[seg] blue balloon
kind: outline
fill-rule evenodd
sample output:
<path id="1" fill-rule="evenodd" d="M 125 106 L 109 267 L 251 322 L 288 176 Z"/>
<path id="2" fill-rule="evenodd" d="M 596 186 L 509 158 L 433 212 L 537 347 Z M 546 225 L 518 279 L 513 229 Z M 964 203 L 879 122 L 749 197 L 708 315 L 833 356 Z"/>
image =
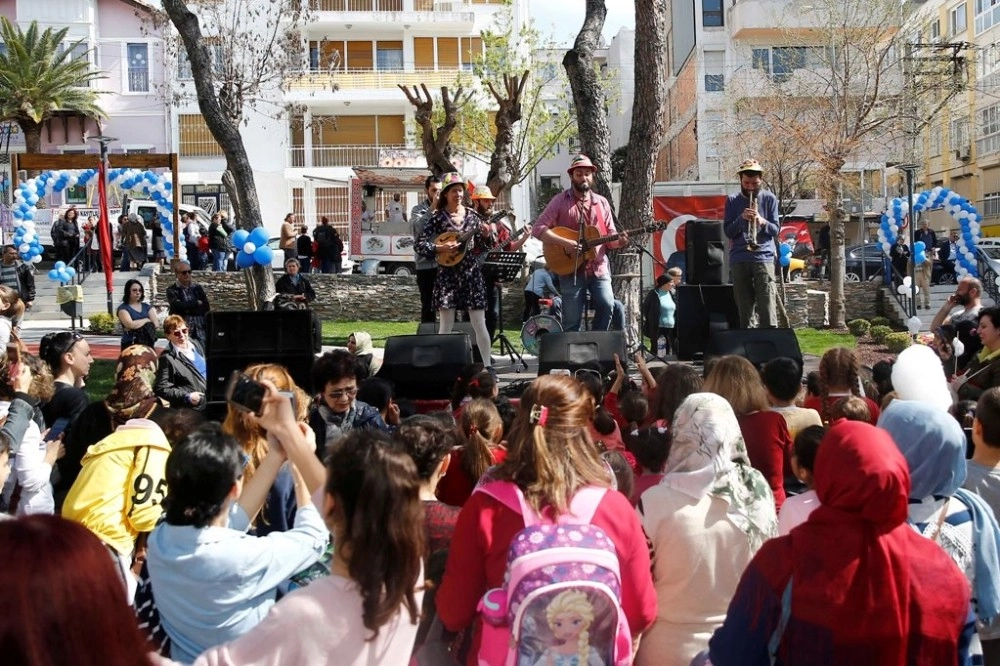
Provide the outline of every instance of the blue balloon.
<path id="1" fill-rule="evenodd" d="M 76 276 L 76 270 L 72 267 L 67 267 L 65 270 L 66 274 L 71 278 Z"/>
<path id="2" fill-rule="evenodd" d="M 781 266 L 786 267 L 790 265 L 790 256 L 788 255 L 782 255 L 779 259 Z"/>
<path id="3" fill-rule="evenodd" d="M 254 256 L 243 252 L 239 252 L 236 256 L 235 262 L 238 268 L 242 269 L 251 268 L 254 264 Z"/>
<path id="4" fill-rule="evenodd" d="M 231 239 L 234 246 L 238 248 L 242 248 L 246 243 L 251 233 L 243 229 L 238 229 L 233 232 Z"/>
<path id="5" fill-rule="evenodd" d="M 59 271 L 58 271 L 54 268 L 48 272 L 48 275 L 49 279 L 54 280 L 58 280 L 59 278 Z"/>
<path id="6" fill-rule="evenodd" d="M 920 253 L 926 251 L 926 244 L 922 241 L 916 241 L 913 246 L 914 253 Z"/>
<path id="7" fill-rule="evenodd" d="M 918 265 L 925 263 L 927 259 L 925 251 L 919 251 L 914 253 L 914 263 Z"/>
<path id="8" fill-rule="evenodd" d="M 273 251 L 267 245 L 263 245 L 257 248 L 253 256 L 256 263 L 262 266 L 266 266 L 271 264 L 273 257 Z"/>
<path id="9" fill-rule="evenodd" d="M 257 227 L 251 231 L 248 238 L 249 242 L 253 242 L 255 246 L 262 246 L 267 244 L 269 237 L 267 230 L 262 227 Z"/>
<path id="10" fill-rule="evenodd" d="M 66 265 L 67 264 L 63 261 L 58 261 L 54 263 L 54 268 L 58 271 L 65 269 Z"/>

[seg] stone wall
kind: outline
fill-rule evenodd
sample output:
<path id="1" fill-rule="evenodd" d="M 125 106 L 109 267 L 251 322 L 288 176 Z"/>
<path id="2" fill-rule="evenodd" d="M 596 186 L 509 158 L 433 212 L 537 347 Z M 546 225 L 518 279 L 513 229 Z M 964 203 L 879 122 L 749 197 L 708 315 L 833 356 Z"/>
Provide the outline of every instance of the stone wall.
<path id="1" fill-rule="evenodd" d="M 379 276 L 310 274 L 308 278 L 317 293 L 317 299 L 313 306 L 322 319 L 333 321 L 355 320 L 364 321 L 415 321 L 419 319 L 419 299 L 414 276 Z M 829 285 L 811 281 L 785 284 L 786 305 L 790 326 L 794 328 L 808 327 L 821 328 L 829 325 Z M 217 273 L 209 272 L 194 272 L 194 280 L 205 288 L 213 309 L 227 311 L 247 309 L 246 290 L 242 272 Z M 882 300 L 886 297 L 875 282 L 845 284 L 846 320 L 884 315 L 886 309 Z M 523 283 L 511 283 L 504 288 L 503 312 L 507 330 L 520 330 L 523 305 Z M 151 278 L 150 285 L 153 300 L 158 305 L 165 305 L 165 290 L 174 280 L 172 274 L 164 273 Z"/>

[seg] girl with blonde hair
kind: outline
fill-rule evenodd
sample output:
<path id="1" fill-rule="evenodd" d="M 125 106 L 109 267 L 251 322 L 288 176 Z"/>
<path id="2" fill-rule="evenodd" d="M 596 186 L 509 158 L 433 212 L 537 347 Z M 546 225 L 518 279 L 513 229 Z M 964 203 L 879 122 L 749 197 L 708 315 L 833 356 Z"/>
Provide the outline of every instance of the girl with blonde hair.
<path id="1" fill-rule="evenodd" d="M 593 397 L 572 377 L 544 375 L 537 378 L 522 396 L 521 409 L 509 433 L 507 459 L 491 473 L 496 480 L 513 484 L 535 513 L 550 520 L 567 513 L 574 496 L 585 487 L 610 488 L 611 478 L 589 433 L 589 424 L 595 409 Z M 526 526 L 522 515 L 485 492 L 474 492 L 465 504 L 457 522 L 443 580 L 436 597 L 437 612 L 446 629 L 457 632 L 473 626 L 475 630 L 468 664 L 476 664 L 482 628 L 477 619 L 477 607 L 486 590 L 503 586 L 508 547 L 515 536 Z M 624 494 L 605 491 L 590 523 L 602 530 L 613 543 L 619 560 L 622 588 L 621 601 L 632 635 L 639 636 L 656 618 L 656 597 L 650 576 L 650 555 L 638 516 Z"/>
<path id="2" fill-rule="evenodd" d="M 256 535 L 261 536 L 274 532 L 288 531 L 294 523 L 297 507 L 294 482 L 290 469 L 286 466 L 279 473 L 269 491 L 262 511 L 255 524 Z M 251 478 L 269 451 L 267 433 L 252 414 L 230 407 L 222 426 L 224 431 L 236 438 L 249 459 L 243 473 L 246 480 Z M 295 397 L 293 404 L 296 420 L 300 423 L 306 422 L 310 403 L 308 394 L 297 386 L 286 368 L 278 364 L 256 364 L 246 367 L 243 374 L 256 381 L 267 380 L 273 383 L 279 391 L 291 392 Z"/>
<path id="3" fill-rule="evenodd" d="M 784 418 L 779 412 L 771 411 L 765 387 L 758 371 L 750 361 L 742 357 L 731 355 L 717 359 L 705 382 L 703 390 L 720 396 L 726 399 L 737 417 L 751 465 L 763 474 L 774 495 L 776 509 L 780 510 L 786 496 L 784 485 L 784 471 L 790 460 L 792 441 Z"/>
<path id="4" fill-rule="evenodd" d="M 584 592 L 577 590 L 567 590 L 555 596 L 546 609 L 546 620 L 551 631 L 560 644 L 548 648 L 540 659 L 536 661 L 535 666 L 559 666 L 575 664 L 577 666 L 605 666 L 597 650 L 589 645 L 589 630 L 595 619 L 594 609 Z"/>
<path id="5" fill-rule="evenodd" d="M 464 444 L 455 454 L 455 460 L 439 484 L 437 494 L 440 501 L 453 506 L 463 506 L 480 480 L 489 468 L 504 461 L 506 457 L 506 451 L 501 444 L 503 437 L 503 423 L 495 406 L 490 400 L 479 398 L 467 403 L 461 413 L 461 430 L 465 440 Z"/>

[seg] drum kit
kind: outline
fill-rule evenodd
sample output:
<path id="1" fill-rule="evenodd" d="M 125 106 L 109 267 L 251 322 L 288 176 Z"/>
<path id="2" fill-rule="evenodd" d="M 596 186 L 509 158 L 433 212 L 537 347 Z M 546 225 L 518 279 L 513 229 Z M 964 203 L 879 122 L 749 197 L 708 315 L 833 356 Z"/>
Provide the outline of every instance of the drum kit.
<path id="1" fill-rule="evenodd" d="M 535 355 L 539 354 L 542 337 L 550 333 L 561 333 L 563 329 L 560 321 L 548 312 L 553 302 L 552 299 L 540 299 L 539 304 L 542 310 L 540 314 L 531 317 L 523 324 L 521 332 L 521 340 L 525 351 Z"/>

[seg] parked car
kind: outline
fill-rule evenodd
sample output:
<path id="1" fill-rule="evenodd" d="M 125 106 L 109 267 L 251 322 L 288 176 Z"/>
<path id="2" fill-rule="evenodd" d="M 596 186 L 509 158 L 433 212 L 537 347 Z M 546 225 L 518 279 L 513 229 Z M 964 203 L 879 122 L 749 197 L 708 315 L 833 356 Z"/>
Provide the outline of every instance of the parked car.
<path id="1" fill-rule="evenodd" d="M 845 259 L 845 279 L 849 282 L 860 282 L 862 278 L 862 264 L 864 264 L 864 274 L 868 281 L 882 274 L 884 253 L 877 243 L 846 247 Z M 956 280 L 953 265 L 949 262 L 935 261 L 932 273 L 931 284 L 954 284 Z"/>
<path id="2" fill-rule="evenodd" d="M 273 254 L 272 263 L 272 270 L 276 272 L 284 272 L 284 253 L 279 248 L 280 237 L 271 237 L 267 245 L 272 249 Z M 342 267 L 341 274 L 353 274 L 356 263 L 348 257 L 346 250 L 342 252 Z"/>

